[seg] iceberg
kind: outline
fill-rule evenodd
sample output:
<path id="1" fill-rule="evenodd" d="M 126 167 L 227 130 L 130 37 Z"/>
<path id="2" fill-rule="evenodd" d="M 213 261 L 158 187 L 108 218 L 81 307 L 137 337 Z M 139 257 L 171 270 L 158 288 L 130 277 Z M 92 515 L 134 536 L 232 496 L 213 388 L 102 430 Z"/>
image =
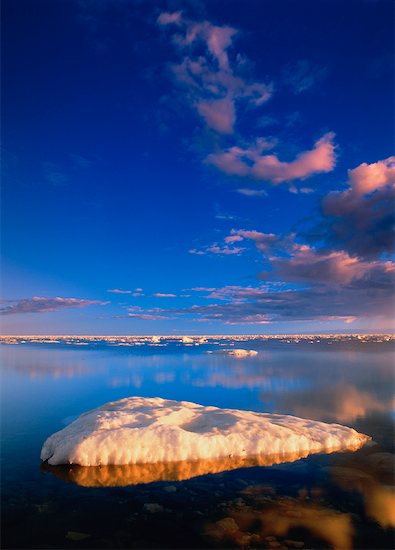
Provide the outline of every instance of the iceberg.
<path id="1" fill-rule="evenodd" d="M 210 350 L 206 353 L 214 353 L 227 354 L 227 355 L 239 358 L 243 358 L 250 357 L 258 355 L 258 352 L 255 350 L 250 350 L 234 348 L 235 349 L 231 349 L 213 350 L 215 351 Z"/>
<path id="2" fill-rule="evenodd" d="M 275 462 L 294 456 L 298 458 L 321 452 L 327 453 L 342 450 L 356 450 L 371 438 L 348 427 L 337 424 L 330 424 L 291 416 L 205 406 L 189 402 L 168 400 L 159 398 L 130 397 L 109 403 L 83 414 L 63 429 L 53 434 L 45 441 L 41 453 L 41 459 L 51 465 L 73 464 L 83 466 L 97 466 L 171 463 L 178 462 L 211 461 L 221 459 L 236 459 L 237 467 L 241 467 L 243 461 L 237 460 L 258 457 L 258 462 L 265 463 L 265 457 L 276 456 Z M 225 461 L 224 469 L 228 469 Z"/>
<path id="3" fill-rule="evenodd" d="M 229 355 L 234 356 L 240 358 L 255 356 L 259 353 L 255 350 L 235 349 L 231 349 L 229 350 L 223 350 Z"/>

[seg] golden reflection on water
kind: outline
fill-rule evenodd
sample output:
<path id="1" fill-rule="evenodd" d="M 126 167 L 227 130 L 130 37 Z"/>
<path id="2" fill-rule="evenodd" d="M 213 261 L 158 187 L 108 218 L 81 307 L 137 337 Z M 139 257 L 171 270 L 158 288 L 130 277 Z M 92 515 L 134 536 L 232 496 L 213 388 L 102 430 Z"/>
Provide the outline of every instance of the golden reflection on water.
<path id="1" fill-rule="evenodd" d="M 301 528 L 305 529 L 314 537 L 323 540 L 333 548 L 345 550 L 352 548 L 352 539 L 354 531 L 350 515 L 338 512 L 332 509 L 305 502 L 298 499 L 286 498 L 265 506 L 262 510 L 251 510 L 234 512 L 232 516 L 239 528 L 246 533 L 254 529 L 261 538 L 270 536 L 286 538 L 291 530 Z"/>
<path id="2" fill-rule="evenodd" d="M 391 409 L 392 401 L 392 397 L 385 398 L 382 396 L 378 397 L 366 389 L 362 390 L 349 384 L 342 384 L 332 385 L 328 388 L 321 387 L 314 392 L 307 390 L 291 392 L 279 397 L 277 403 L 277 410 L 286 410 L 299 417 L 325 421 L 334 421 L 347 424 L 355 421 L 356 419 L 365 417 L 368 413 L 375 412 L 384 412 Z M 265 394 L 262 394 L 263 401 L 269 397 Z"/>
<path id="3" fill-rule="evenodd" d="M 335 550 L 349 550 L 353 547 L 356 530 L 353 523 L 355 515 L 338 511 L 322 501 L 326 491 L 325 486 L 299 490 L 299 498 L 275 495 L 276 490 L 272 486 L 252 485 L 240 492 L 240 498 L 230 502 L 224 508 L 227 514 L 217 521 L 211 521 L 205 524 L 205 535 L 211 541 L 224 545 L 243 547 L 256 545 L 274 548 L 293 548 L 314 547 L 318 538 Z M 356 453 L 344 453 L 333 455 L 330 466 L 323 466 L 322 472 L 330 475 L 332 481 L 344 490 L 362 494 L 366 516 L 374 520 L 385 530 L 395 526 L 394 454 L 387 452 L 383 452 L 378 445 L 364 447 Z"/>
<path id="4" fill-rule="evenodd" d="M 291 453 L 281 453 L 269 455 L 258 455 L 250 457 L 232 457 L 213 459 L 189 460 L 173 462 L 99 466 L 86 466 L 72 465 L 52 466 L 45 462 L 41 465 L 43 469 L 51 472 L 58 478 L 87 487 L 124 486 L 161 481 L 180 481 L 207 474 L 211 474 L 241 468 L 245 468 L 257 466 L 268 466 L 295 461 L 308 456 L 311 452 L 304 450 Z M 354 446 L 347 449 L 355 452 L 363 443 Z M 334 452 L 338 449 L 327 450 L 328 453 Z"/>
<path id="5" fill-rule="evenodd" d="M 372 453 L 359 453 L 355 456 L 338 457 L 334 463 L 328 470 L 333 479 L 342 489 L 350 491 L 358 491 L 362 495 L 364 503 L 366 515 L 378 523 L 381 527 L 385 528 L 395 527 L 395 502 L 394 469 L 394 454 L 386 452 L 374 452 Z"/>

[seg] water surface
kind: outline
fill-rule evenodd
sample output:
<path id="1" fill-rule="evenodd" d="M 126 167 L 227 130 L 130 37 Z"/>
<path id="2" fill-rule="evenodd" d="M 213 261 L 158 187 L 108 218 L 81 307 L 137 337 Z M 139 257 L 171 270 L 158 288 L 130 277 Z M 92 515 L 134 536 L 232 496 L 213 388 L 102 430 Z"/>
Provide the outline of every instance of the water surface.
<path id="1" fill-rule="evenodd" d="M 394 351 L 392 341 L 345 339 L 232 339 L 211 338 L 199 345 L 174 339 L 140 341 L 61 340 L 54 343 L 25 341 L 1 346 L 2 394 L 2 480 L 3 548 L 294 548 L 392 548 L 395 507 L 393 468 L 393 437 Z M 202 475 L 183 481 L 172 480 L 117 487 L 92 487 L 80 485 L 68 475 L 58 476 L 42 467 L 39 457 L 43 441 L 83 412 L 108 402 L 133 395 L 191 401 L 204 405 L 288 414 L 347 425 L 371 436 L 375 442 L 357 452 L 315 456 L 289 463 L 268 467 L 255 467 Z M 216 352 L 233 347 L 258 350 L 258 356 L 241 359 Z"/>

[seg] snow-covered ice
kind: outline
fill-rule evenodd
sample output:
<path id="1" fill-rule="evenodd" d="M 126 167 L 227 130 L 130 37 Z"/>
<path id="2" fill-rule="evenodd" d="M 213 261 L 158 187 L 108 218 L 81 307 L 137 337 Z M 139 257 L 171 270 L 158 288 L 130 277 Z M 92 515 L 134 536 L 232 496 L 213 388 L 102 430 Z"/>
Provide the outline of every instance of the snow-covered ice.
<path id="1" fill-rule="evenodd" d="M 229 355 L 234 356 L 239 358 L 255 356 L 259 353 L 258 352 L 254 350 L 236 349 L 232 349 L 228 350 L 223 350 Z"/>
<path id="2" fill-rule="evenodd" d="M 205 460 L 237 457 L 244 458 L 269 455 L 284 456 L 295 454 L 306 456 L 313 453 L 341 450 L 355 450 L 363 445 L 370 438 L 348 427 L 289 416 L 203 406 L 185 401 L 181 402 L 156 398 L 131 397 L 107 404 L 83 414 L 76 420 L 60 431 L 55 433 L 46 440 L 41 451 L 41 459 L 52 465 L 77 464 L 82 466 L 119 465 Z"/>
<path id="3" fill-rule="evenodd" d="M 234 348 L 232 349 L 210 350 L 206 353 L 218 353 L 225 354 L 239 358 L 251 357 L 259 354 L 256 350 L 250 350 Z"/>

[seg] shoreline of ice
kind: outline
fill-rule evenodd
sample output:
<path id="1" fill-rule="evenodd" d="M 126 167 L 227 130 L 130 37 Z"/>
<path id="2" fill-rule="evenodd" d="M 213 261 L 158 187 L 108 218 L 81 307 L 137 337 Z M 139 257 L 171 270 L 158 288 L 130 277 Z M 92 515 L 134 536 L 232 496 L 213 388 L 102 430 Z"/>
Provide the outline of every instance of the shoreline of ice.
<path id="1" fill-rule="evenodd" d="M 226 458 L 243 458 L 294 453 L 306 456 L 313 453 L 343 450 L 355 450 L 371 439 L 351 428 L 337 424 L 331 424 L 290 416 L 204 406 L 184 401 L 180 402 L 156 398 L 132 397 L 109 403 L 83 414 L 68 426 L 52 435 L 44 442 L 40 458 L 51 465 L 74 464 L 85 466 L 123 465 L 221 459 Z"/>

